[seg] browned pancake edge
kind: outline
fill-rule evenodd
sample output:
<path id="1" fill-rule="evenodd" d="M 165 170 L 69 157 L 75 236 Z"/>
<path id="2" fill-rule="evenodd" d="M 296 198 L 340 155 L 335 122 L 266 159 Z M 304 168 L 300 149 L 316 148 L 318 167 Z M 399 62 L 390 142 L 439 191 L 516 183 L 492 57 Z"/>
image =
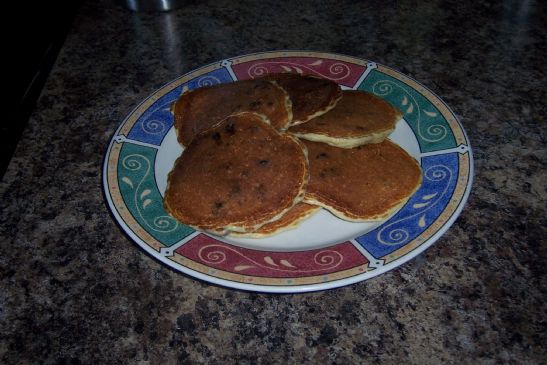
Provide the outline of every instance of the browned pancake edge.
<path id="1" fill-rule="evenodd" d="M 394 131 L 396 124 L 402 117 L 402 113 L 385 100 L 371 93 L 353 90 L 344 90 L 340 100 L 332 110 L 303 124 L 291 127 L 289 132 L 303 139 L 319 142 L 327 143 L 334 146 L 344 148 L 351 148 L 370 143 L 378 143 L 382 141 Z"/>
<path id="2" fill-rule="evenodd" d="M 420 186 L 422 181 L 421 169 L 416 160 L 400 147 L 387 139 L 382 142 L 349 149 L 338 148 L 323 143 L 303 141 L 307 148 L 310 167 L 310 179 L 304 199 L 306 203 L 320 205 L 341 219 L 357 222 L 361 222 L 383 220 L 405 203 Z"/>
<path id="3" fill-rule="evenodd" d="M 340 86 L 333 81 L 311 75 L 303 75 L 295 73 L 276 73 L 263 76 L 260 79 L 270 80 L 275 82 L 287 92 L 292 103 L 292 117 L 291 126 L 305 123 L 311 119 L 323 114 L 334 108 L 336 104 L 342 96 L 342 92 Z"/>
<path id="4" fill-rule="evenodd" d="M 212 128 L 197 135 L 176 162 L 168 177 L 168 184 L 164 199 L 164 207 L 174 218 L 191 227 L 221 235 L 232 231 L 239 232 L 253 231 L 270 221 L 278 219 L 293 206 L 303 199 L 309 175 L 305 146 L 293 136 L 277 131 L 266 122 L 262 116 L 254 113 L 239 113 L 225 119 Z"/>
<path id="5" fill-rule="evenodd" d="M 172 105 L 171 110 L 174 116 L 174 126 L 177 133 L 177 139 L 181 145 L 188 146 L 194 136 L 206 130 L 230 115 L 241 112 L 254 112 L 266 116 L 273 127 L 280 130 L 286 129 L 292 119 L 292 108 L 290 99 L 286 91 L 274 82 L 266 80 L 243 80 L 190 90 L 182 94 L 176 102 Z"/>
<path id="6" fill-rule="evenodd" d="M 262 238 L 278 234 L 282 232 L 297 228 L 301 223 L 313 215 L 322 208 L 319 206 L 300 202 L 295 205 L 286 212 L 283 216 L 278 219 L 263 225 L 259 228 L 252 232 L 245 233 L 233 232 L 229 233 L 229 236 L 245 238 Z"/>

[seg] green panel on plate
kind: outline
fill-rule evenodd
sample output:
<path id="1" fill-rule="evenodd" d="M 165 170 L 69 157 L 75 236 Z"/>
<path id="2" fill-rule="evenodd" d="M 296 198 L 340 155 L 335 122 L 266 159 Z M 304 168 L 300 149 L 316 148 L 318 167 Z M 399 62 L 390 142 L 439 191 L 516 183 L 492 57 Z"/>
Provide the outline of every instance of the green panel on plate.
<path id="1" fill-rule="evenodd" d="M 121 194 L 128 209 L 143 229 L 163 244 L 169 246 L 177 242 L 195 231 L 194 230 L 176 221 L 163 209 L 163 200 L 155 181 L 154 166 L 157 149 L 128 143 L 123 144 L 118 162 L 118 182 Z"/>
<path id="2" fill-rule="evenodd" d="M 396 79 L 377 70 L 373 70 L 365 79 L 358 89 L 371 92 L 383 98 L 389 102 L 404 113 L 404 118 L 413 130 L 419 143 L 422 152 L 429 152 L 457 147 L 454 136 L 449 125 L 446 120 L 435 106 L 421 94 L 406 84 Z"/>

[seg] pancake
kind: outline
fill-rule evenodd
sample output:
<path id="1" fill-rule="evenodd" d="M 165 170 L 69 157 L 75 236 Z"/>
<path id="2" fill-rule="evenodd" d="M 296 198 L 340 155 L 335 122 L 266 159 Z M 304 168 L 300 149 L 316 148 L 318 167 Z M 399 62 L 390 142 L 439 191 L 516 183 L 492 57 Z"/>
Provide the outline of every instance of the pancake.
<path id="1" fill-rule="evenodd" d="M 307 148 L 310 170 L 310 178 L 304 200 L 305 202 L 322 206 L 341 219 L 359 222 L 379 220 L 385 219 L 406 202 L 409 198 L 420 186 L 422 179 L 421 169 L 417 162 L 400 147 L 387 139 L 382 142 L 375 144 L 370 144 L 350 149 L 339 148 L 323 143 L 307 141 L 303 141 Z"/>
<path id="2" fill-rule="evenodd" d="M 238 237 L 261 238 L 277 234 L 287 230 L 297 228 L 299 224 L 314 214 L 322 208 L 316 205 L 312 205 L 300 202 L 287 211 L 282 217 L 274 221 L 267 223 L 259 228 L 255 231 L 247 233 L 243 233 L 233 232 L 228 235 Z"/>
<path id="3" fill-rule="evenodd" d="M 288 94 L 292 104 L 292 121 L 289 125 L 296 125 L 304 123 L 313 118 L 325 113 L 334 107 L 341 96 L 341 90 L 339 85 L 333 81 L 308 75 L 302 75 L 294 73 L 282 73 L 278 74 L 268 74 L 261 79 L 274 81 L 285 90 Z"/>
<path id="4" fill-rule="evenodd" d="M 276 131 L 261 115 L 247 112 L 232 115 L 211 128 L 195 136 L 192 141 L 177 160 L 172 171 L 168 174 L 168 184 L 164 199 L 164 207 L 177 220 L 191 227 L 217 234 L 224 234 L 229 231 L 244 232 L 252 231 L 269 222 L 278 219 L 295 204 L 302 200 L 309 174 L 305 148 L 295 137 Z"/>
<path id="5" fill-rule="evenodd" d="M 396 122 L 401 119 L 402 113 L 381 98 L 367 92 L 350 90 L 342 91 L 342 97 L 332 110 L 301 125 L 291 127 L 289 131 L 300 138 L 327 143 L 334 146 L 345 148 L 351 148 L 370 143 L 378 143 L 384 140 L 395 128 Z"/>
<path id="6" fill-rule="evenodd" d="M 187 146 L 195 135 L 211 127 L 231 114 L 241 112 L 256 112 L 267 117 L 273 127 L 281 130 L 285 129 L 292 118 L 290 99 L 285 91 L 273 82 L 265 80 L 245 80 L 194 89 L 182 94 L 172 107 L 175 121 L 174 122 L 178 140 L 183 146 Z"/>

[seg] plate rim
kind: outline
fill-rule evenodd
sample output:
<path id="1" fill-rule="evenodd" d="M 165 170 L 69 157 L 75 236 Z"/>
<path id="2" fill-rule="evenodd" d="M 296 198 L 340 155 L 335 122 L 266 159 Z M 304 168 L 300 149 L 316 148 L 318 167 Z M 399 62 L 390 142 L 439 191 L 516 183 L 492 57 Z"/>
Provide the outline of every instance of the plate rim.
<path id="1" fill-rule="evenodd" d="M 368 280 L 401 266 L 422 253 L 434 244 L 455 222 L 465 207 L 473 186 L 475 170 L 472 146 L 468 135 L 459 118 L 445 101 L 438 95 L 422 83 L 392 67 L 377 63 L 375 64 L 391 70 L 411 80 L 422 87 L 434 96 L 451 113 L 465 139 L 469 161 L 467 182 L 465 189 L 452 214 L 444 221 L 442 226 L 424 242 L 407 253 L 388 263 L 377 268 L 347 277 L 309 284 L 287 285 L 268 285 L 234 281 L 203 273 L 180 264 L 159 253 L 150 246 L 131 229 L 120 215 L 111 195 L 108 180 L 109 157 L 117 137 L 129 119 L 147 102 L 161 91 L 193 73 L 215 65 L 219 65 L 223 62 L 246 57 L 259 56 L 265 56 L 261 59 L 287 57 L 311 57 L 333 59 L 328 56 L 335 56 L 352 59 L 366 65 L 374 62 L 369 59 L 338 53 L 320 51 L 300 50 L 276 50 L 250 53 L 227 58 L 209 63 L 192 70 L 165 83 L 139 102 L 122 120 L 109 139 L 108 146 L 104 155 L 102 173 L 103 192 L 111 214 L 115 217 L 116 222 L 128 236 L 151 256 L 175 270 L 197 279 L 227 288 L 256 292 L 275 293 L 300 293 L 325 290 L 341 287 Z"/>

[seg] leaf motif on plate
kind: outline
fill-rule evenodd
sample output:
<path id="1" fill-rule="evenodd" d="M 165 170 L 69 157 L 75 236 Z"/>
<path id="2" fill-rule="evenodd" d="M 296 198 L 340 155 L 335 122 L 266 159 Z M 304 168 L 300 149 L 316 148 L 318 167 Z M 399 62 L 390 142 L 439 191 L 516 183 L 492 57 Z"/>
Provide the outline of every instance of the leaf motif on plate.
<path id="1" fill-rule="evenodd" d="M 406 113 L 409 114 L 413 113 L 414 107 L 412 103 L 411 102 L 408 108 L 407 107 Z"/>
<path id="2" fill-rule="evenodd" d="M 273 260 L 270 256 L 265 256 L 264 259 L 264 261 L 270 265 L 274 266 L 278 266 Z"/>
<path id="3" fill-rule="evenodd" d="M 315 62 L 308 64 L 311 66 L 316 66 L 321 65 L 323 61 L 321 60 L 316 60 Z"/>
<path id="4" fill-rule="evenodd" d="M 422 200 L 430 200 L 436 196 L 437 196 L 438 193 L 436 191 L 435 193 L 426 195 L 422 197 Z"/>
<path id="5" fill-rule="evenodd" d="M 422 228 L 425 227 L 426 224 L 425 219 L 425 214 L 421 216 L 418 222 L 418 226 Z"/>
<path id="6" fill-rule="evenodd" d="M 234 270 L 237 271 L 241 271 L 253 268 L 255 267 L 251 265 L 238 265 L 234 267 Z"/>
<path id="7" fill-rule="evenodd" d="M 122 177 L 122 181 L 129 185 L 132 188 L 134 188 L 132 181 L 127 177 L 123 176 L 125 177 Z"/>
<path id="8" fill-rule="evenodd" d="M 283 266 L 287 267 L 296 268 L 296 267 L 286 260 L 285 259 L 281 259 L 283 260 L 280 260 L 280 262 Z"/>
<path id="9" fill-rule="evenodd" d="M 408 104 L 408 99 L 406 95 L 403 97 L 403 99 L 401 103 L 404 107 L 405 106 Z"/>
<path id="10" fill-rule="evenodd" d="M 143 203 L 142 208 L 143 206 L 143 209 L 151 203 L 152 203 L 152 200 L 150 199 L 146 199 Z"/>
<path id="11" fill-rule="evenodd" d="M 438 114 L 436 112 L 432 112 L 426 111 L 424 109 L 424 112 L 427 116 L 432 117 L 436 117 Z"/>
<path id="12" fill-rule="evenodd" d="M 413 204 L 413 208 L 418 209 L 426 206 L 430 203 L 428 202 L 424 203 L 417 203 Z"/>
<path id="13" fill-rule="evenodd" d="M 141 200 L 152 192 L 151 191 L 150 189 L 146 189 L 141 193 L 140 198 Z"/>

